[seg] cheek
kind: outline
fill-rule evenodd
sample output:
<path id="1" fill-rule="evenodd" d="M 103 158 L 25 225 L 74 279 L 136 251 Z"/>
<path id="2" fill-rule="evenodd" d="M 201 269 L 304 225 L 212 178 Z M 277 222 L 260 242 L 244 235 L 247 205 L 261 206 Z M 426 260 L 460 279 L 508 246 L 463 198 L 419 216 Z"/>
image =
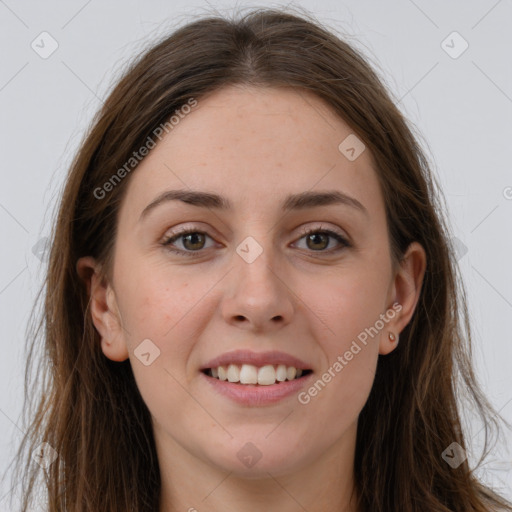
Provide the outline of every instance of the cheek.
<path id="1" fill-rule="evenodd" d="M 198 371 L 192 367 L 191 357 L 196 341 L 209 319 L 209 301 L 204 298 L 216 282 L 200 275 L 192 276 L 189 271 L 181 271 L 158 264 L 124 265 L 119 261 L 118 285 L 116 291 L 124 328 L 124 337 L 130 356 L 132 368 L 142 394 L 146 394 L 151 402 L 151 394 L 163 386 L 169 391 L 179 387 L 178 382 L 185 383 Z M 140 361 L 142 342 L 149 348 L 142 353 L 150 352 L 145 361 Z M 146 366 L 147 359 L 155 361 Z"/>
<path id="2" fill-rule="evenodd" d="M 179 278 L 167 276 L 163 269 L 138 270 L 132 267 L 127 279 L 116 290 L 120 296 L 119 305 L 125 328 L 124 335 L 129 352 L 131 365 L 138 388 L 145 403 L 156 421 L 162 423 L 171 418 L 178 423 L 185 422 L 184 414 L 196 405 L 185 390 L 187 379 L 187 368 L 200 320 L 194 306 L 207 289 L 192 294 L 193 285 Z"/>
<path id="3" fill-rule="evenodd" d="M 381 288 L 375 286 L 376 281 L 348 278 L 339 280 L 336 286 L 330 285 L 329 293 L 315 299 L 323 308 L 320 312 L 323 322 L 329 327 L 322 330 L 323 336 L 317 336 L 324 356 L 322 367 L 317 374 L 316 378 L 299 399 L 302 406 L 309 410 L 310 417 L 323 417 L 322 423 L 325 427 L 321 436 L 311 424 L 307 435 L 316 438 L 319 443 L 333 441 L 355 421 L 367 400 L 373 384 L 378 358 L 379 340 L 383 330 L 372 330 L 380 316 L 385 298 Z"/>
<path id="4" fill-rule="evenodd" d="M 364 333 L 378 321 L 381 314 L 385 313 L 389 281 L 384 265 L 369 265 L 365 264 L 359 269 L 352 267 L 341 272 L 329 280 L 329 285 L 309 296 L 310 303 L 315 305 L 315 312 L 326 327 L 327 338 L 325 341 L 327 345 L 329 356 L 335 357 L 349 348 L 352 340 L 364 337 Z"/>
<path id="5" fill-rule="evenodd" d="M 314 389 L 310 389 L 305 400 L 317 401 L 317 407 L 327 407 L 334 417 L 351 417 L 363 407 L 373 384 L 378 355 L 380 337 L 386 334 L 386 324 L 381 319 L 381 315 L 386 315 L 388 278 L 387 269 L 382 263 L 371 266 L 365 264 L 359 271 L 353 267 L 331 279 L 325 293 L 318 293 L 310 298 L 316 306 L 315 312 L 321 321 L 323 335 L 319 341 L 322 347 L 325 359 Z"/>
<path id="6" fill-rule="evenodd" d="M 187 322 L 186 318 L 207 288 L 202 280 L 191 281 L 185 272 L 170 271 L 161 265 L 154 266 L 148 265 L 125 265 L 120 261 L 118 266 L 119 270 L 117 277 L 119 283 L 116 287 L 120 309 L 128 338 L 129 347 L 133 350 L 140 339 L 148 338 L 157 340 L 162 351 L 168 343 L 163 344 L 164 339 L 173 338 L 175 332 L 179 332 Z"/>
<path id="7" fill-rule="evenodd" d="M 350 362 L 342 353 L 339 360 L 333 361 L 300 396 L 300 407 L 304 407 L 306 418 L 305 424 L 309 430 L 306 434 L 307 439 L 315 439 L 317 444 L 326 446 L 333 443 L 355 423 L 369 396 L 374 380 L 377 357 L 374 351 L 361 346 L 358 353 L 354 353 Z M 322 418 L 322 429 L 318 428 L 317 422 L 307 421 L 311 418 Z"/>

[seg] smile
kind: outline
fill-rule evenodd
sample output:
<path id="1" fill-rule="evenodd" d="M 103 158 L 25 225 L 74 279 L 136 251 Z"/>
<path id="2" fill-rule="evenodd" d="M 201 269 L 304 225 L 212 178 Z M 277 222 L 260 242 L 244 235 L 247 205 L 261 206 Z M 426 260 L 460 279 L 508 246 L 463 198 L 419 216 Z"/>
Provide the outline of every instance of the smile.
<path id="1" fill-rule="evenodd" d="M 203 370 L 203 372 L 210 377 L 223 381 L 227 381 L 231 383 L 237 383 L 243 385 L 251 385 L 268 386 L 283 382 L 296 380 L 311 373 L 311 370 L 305 370 L 291 366 L 287 366 L 283 364 L 275 365 L 268 364 L 259 367 L 252 364 L 229 364 Z"/>

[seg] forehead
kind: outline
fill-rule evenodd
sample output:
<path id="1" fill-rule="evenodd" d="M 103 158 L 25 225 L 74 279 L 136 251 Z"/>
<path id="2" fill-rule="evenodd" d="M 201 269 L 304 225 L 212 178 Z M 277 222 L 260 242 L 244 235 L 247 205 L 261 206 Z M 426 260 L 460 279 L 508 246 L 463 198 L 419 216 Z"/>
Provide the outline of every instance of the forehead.
<path id="1" fill-rule="evenodd" d="M 261 88 L 241 86 L 228 86 L 197 100 L 198 104 L 173 127 L 140 163 L 131 178 L 126 198 L 132 215 L 141 213 L 145 206 L 165 190 L 190 189 L 206 191 L 227 196 L 237 210 L 245 209 L 272 211 L 289 194 L 318 190 L 339 190 L 356 198 L 369 209 L 382 210 L 383 206 L 372 156 L 367 148 L 353 161 L 342 152 L 345 140 L 358 142 L 352 129 L 321 99 L 310 92 L 288 88 Z"/>

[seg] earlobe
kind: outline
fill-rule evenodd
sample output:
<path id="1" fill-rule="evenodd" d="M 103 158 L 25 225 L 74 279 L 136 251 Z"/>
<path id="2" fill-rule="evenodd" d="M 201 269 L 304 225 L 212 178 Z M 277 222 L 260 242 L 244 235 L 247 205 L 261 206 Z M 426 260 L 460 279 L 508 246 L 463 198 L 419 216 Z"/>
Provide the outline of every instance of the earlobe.
<path id="1" fill-rule="evenodd" d="M 89 297 L 89 308 L 92 321 L 100 336 L 102 350 L 105 356 L 114 361 L 125 361 L 129 356 L 124 337 L 124 333 L 115 295 L 113 288 L 105 277 L 101 273 L 101 268 L 94 258 L 90 257 L 84 257 L 79 259 L 76 266 L 77 272 L 86 286 Z"/>
<path id="2" fill-rule="evenodd" d="M 416 308 L 420 295 L 426 268 L 426 253 L 423 247 L 417 242 L 412 242 L 408 248 L 395 274 L 389 299 L 393 306 L 395 313 L 392 319 L 386 326 L 386 330 L 381 338 L 379 349 L 379 354 L 386 355 L 397 347 L 400 333 L 410 321 Z"/>

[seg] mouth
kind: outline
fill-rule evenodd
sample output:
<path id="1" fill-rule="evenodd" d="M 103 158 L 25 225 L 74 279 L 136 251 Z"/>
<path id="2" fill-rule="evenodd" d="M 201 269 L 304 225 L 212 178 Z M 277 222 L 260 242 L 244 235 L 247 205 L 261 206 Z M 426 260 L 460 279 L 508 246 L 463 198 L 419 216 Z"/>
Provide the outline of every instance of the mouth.
<path id="1" fill-rule="evenodd" d="M 231 364 L 227 365 L 221 365 L 209 368 L 201 369 L 202 373 L 211 378 L 243 386 L 269 386 L 286 382 L 302 379 L 313 373 L 311 369 L 298 368 L 294 366 L 288 366 L 284 364 L 266 364 L 261 366 L 257 366 L 252 364 Z"/>
<path id="2" fill-rule="evenodd" d="M 205 363 L 199 370 L 209 388 L 218 396 L 224 396 L 229 400 L 245 407 L 268 406 L 290 398 L 308 385 L 314 375 L 313 365 L 288 353 L 277 351 L 256 352 L 251 350 L 240 349 L 225 353 Z"/>

